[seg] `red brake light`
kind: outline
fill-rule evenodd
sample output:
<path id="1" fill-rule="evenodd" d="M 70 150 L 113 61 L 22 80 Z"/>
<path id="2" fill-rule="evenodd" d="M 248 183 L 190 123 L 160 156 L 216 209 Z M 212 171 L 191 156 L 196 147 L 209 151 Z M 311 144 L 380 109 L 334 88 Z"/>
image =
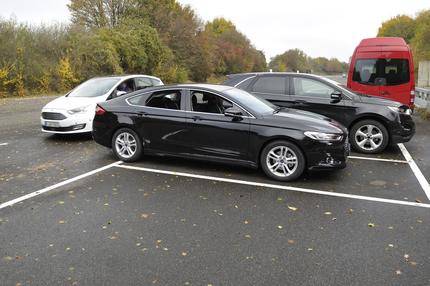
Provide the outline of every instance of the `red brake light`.
<path id="1" fill-rule="evenodd" d="M 103 108 L 98 105 L 96 107 L 95 114 L 98 115 L 104 115 L 106 112 Z"/>

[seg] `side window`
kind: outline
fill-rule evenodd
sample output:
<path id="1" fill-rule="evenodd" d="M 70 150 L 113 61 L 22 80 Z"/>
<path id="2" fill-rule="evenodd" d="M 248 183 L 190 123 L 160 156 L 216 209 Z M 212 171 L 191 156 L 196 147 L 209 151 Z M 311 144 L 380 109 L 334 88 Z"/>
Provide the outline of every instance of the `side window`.
<path id="1" fill-rule="evenodd" d="M 109 98 L 109 100 L 112 99 L 116 98 L 131 92 L 135 91 L 134 79 L 129 79 L 119 84 L 118 86 L 113 92 Z"/>
<path id="2" fill-rule="evenodd" d="M 278 76 L 262 76 L 257 79 L 253 86 L 252 91 L 262 93 L 284 94 L 286 93 L 286 77 Z"/>
<path id="3" fill-rule="evenodd" d="M 146 106 L 148 107 L 159 108 L 175 110 L 180 110 L 181 108 L 181 92 L 177 90 L 171 90 L 167 91 L 163 91 L 155 92 L 146 100 Z"/>
<path id="4" fill-rule="evenodd" d="M 233 107 L 232 103 L 214 94 L 206 92 L 198 91 L 191 91 L 191 95 L 192 111 L 199 112 L 219 114 L 224 114 L 225 109 Z"/>
<path id="5" fill-rule="evenodd" d="M 305 96 L 325 98 L 330 98 L 330 96 L 334 91 L 334 89 L 327 85 L 316 80 L 305 78 L 296 78 L 298 77 L 294 78 L 294 94 L 300 96 Z"/>
<path id="6" fill-rule="evenodd" d="M 149 78 L 139 77 L 141 78 L 135 78 L 135 82 L 136 90 L 141 90 L 150 87 L 155 86 Z"/>
<path id="7" fill-rule="evenodd" d="M 151 78 L 150 80 L 151 80 L 153 86 L 158 86 L 163 85 L 161 81 L 160 80 Z"/>

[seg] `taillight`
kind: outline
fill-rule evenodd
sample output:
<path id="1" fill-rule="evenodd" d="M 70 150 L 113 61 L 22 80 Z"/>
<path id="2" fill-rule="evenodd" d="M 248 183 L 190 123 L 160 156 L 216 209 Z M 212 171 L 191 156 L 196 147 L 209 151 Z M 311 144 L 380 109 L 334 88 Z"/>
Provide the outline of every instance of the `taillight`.
<path id="1" fill-rule="evenodd" d="M 106 112 L 101 106 L 97 105 L 96 107 L 95 114 L 100 116 L 105 114 Z"/>

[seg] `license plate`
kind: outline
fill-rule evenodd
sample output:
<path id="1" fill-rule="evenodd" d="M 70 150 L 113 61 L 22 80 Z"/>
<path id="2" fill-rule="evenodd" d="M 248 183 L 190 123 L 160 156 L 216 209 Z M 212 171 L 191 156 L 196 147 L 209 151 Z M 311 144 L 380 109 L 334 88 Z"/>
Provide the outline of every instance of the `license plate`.
<path id="1" fill-rule="evenodd" d="M 60 127 L 60 124 L 57 122 L 51 122 L 45 121 L 44 124 L 44 126 L 49 127 Z"/>

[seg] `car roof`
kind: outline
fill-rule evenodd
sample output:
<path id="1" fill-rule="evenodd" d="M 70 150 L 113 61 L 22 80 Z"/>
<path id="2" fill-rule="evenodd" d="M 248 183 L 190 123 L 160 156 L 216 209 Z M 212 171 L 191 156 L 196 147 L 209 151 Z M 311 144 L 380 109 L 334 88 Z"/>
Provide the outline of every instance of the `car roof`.
<path id="1" fill-rule="evenodd" d="M 118 80 L 124 80 L 137 77 L 145 77 L 160 80 L 160 79 L 154 76 L 147 75 L 141 74 L 134 74 L 132 75 L 118 75 L 104 76 L 91 78 L 94 79 L 112 78 L 120 79 Z"/>
<path id="2" fill-rule="evenodd" d="M 318 75 L 313 74 L 305 73 L 285 72 L 255 72 L 251 73 L 244 73 L 234 74 L 228 75 L 228 77 L 243 76 L 243 77 L 247 76 L 252 77 L 252 76 L 265 75 L 285 75 L 292 76 L 307 77 L 311 77 L 323 79 L 325 77 Z"/>

